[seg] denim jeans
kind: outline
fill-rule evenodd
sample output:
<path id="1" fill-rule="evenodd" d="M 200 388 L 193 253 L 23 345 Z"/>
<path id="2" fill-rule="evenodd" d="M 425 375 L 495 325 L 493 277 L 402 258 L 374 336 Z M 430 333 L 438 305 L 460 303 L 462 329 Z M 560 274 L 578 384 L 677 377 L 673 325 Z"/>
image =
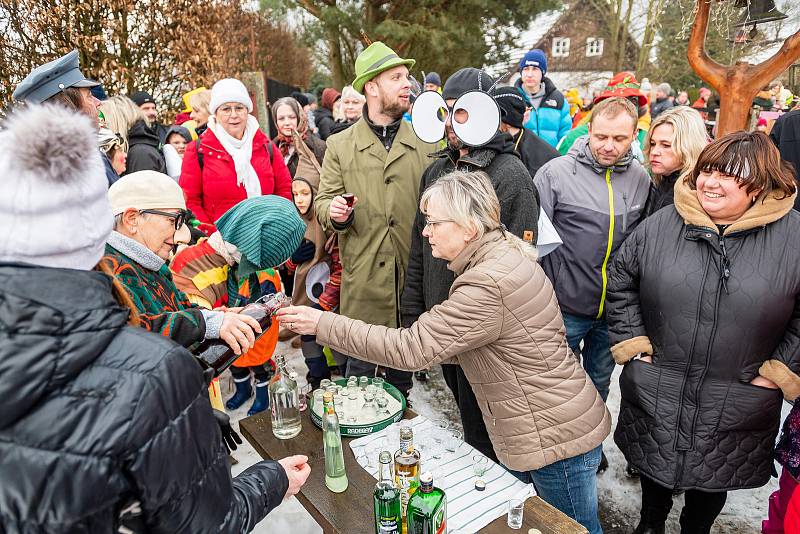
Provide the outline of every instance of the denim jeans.
<path id="1" fill-rule="evenodd" d="M 603 319 L 596 319 L 568 314 L 562 312 L 568 344 L 576 355 L 580 352 L 584 368 L 594 384 L 604 402 L 608 398 L 611 376 L 615 368 L 615 363 L 611 354 L 607 322 Z M 582 340 L 584 344 L 582 351 L 579 347 Z"/>
<path id="2" fill-rule="evenodd" d="M 599 446 L 586 453 L 552 463 L 536 470 L 521 472 L 510 470 L 517 478 L 526 483 L 533 483 L 538 495 L 544 500 L 585 527 L 592 534 L 602 534 L 602 528 L 599 521 L 596 472 L 601 456 L 601 447 Z"/>

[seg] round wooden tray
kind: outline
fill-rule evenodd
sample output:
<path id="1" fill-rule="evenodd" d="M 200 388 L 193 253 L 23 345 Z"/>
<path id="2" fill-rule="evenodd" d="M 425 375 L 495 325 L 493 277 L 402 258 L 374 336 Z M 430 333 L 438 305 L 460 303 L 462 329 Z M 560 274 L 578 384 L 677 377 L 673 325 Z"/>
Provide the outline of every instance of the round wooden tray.
<path id="1" fill-rule="evenodd" d="M 358 425 L 353 425 L 340 422 L 340 434 L 344 436 L 353 437 L 365 436 L 383 429 L 392 424 L 401 420 L 406 408 L 406 401 L 404 397 L 397 388 L 387 382 L 384 382 L 384 388 L 388 394 L 400 402 L 401 406 L 400 410 L 383 419 L 374 422 L 370 424 Z M 322 419 L 321 415 L 315 411 L 310 398 L 308 411 L 312 421 L 318 428 L 322 429 Z M 347 383 L 347 379 L 342 378 L 331 382 L 346 387 Z"/>

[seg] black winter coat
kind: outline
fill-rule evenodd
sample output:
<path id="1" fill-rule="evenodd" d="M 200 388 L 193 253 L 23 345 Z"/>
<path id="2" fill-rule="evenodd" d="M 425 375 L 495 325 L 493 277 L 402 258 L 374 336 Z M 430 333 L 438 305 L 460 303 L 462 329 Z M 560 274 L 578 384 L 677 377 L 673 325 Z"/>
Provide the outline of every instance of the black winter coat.
<path id="1" fill-rule="evenodd" d="M 519 154 L 521 160 L 530 173 L 531 177 L 535 176 L 541 166 L 552 159 L 560 157 L 560 153 L 552 146 L 530 130 L 522 128 L 517 135 L 512 138 L 516 152 Z M 534 189 L 538 201 L 538 190 Z"/>
<path id="2" fill-rule="evenodd" d="M 127 166 L 124 175 L 143 170 L 151 170 L 166 174 L 166 163 L 161 148 L 161 142 L 157 132 L 154 128 L 147 126 L 144 120 L 138 120 L 131 128 L 128 133 L 128 143 L 129 147 L 127 157 Z"/>
<path id="3" fill-rule="evenodd" d="M 796 110 L 784 114 L 776 120 L 770 132 L 770 137 L 779 150 L 781 155 L 782 159 L 794 165 L 798 185 L 800 185 L 800 110 Z M 795 202 L 795 210 L 800 210 L 800 195 Z"/>
<path id="4" fill-rule="evenodd" d="M 437 159 L 423 173 L 420 184 L 420 199 L 423 192 L 440 177 L 456 169 L 467 171 L 482 171 L 487 173 L 499 198 L 501 210 L 501 221 L 509 231 L 521 238 L 531 241 L 535 238 L 539 213 L 538 197 L 532 178 L 514 150 L 510 134 L 498 133 L 489 144 L 471 150 L 467 155 L 459 158 L 459 152 L 447 149 L 431 154 Z M 420 315 L 448 299 L 450 289 L 455 279 L 454 273 L 447 269 L 447 261 L 433 257 L 429 242 L 421 235 L 425 225 L 425 218 L 418 208 L 415 218 L 408 265 L 400 306 L 401 322 L 404 327 L 408 327 L 416 321 Z"/>
<path id="5" fill-rule="evenodd" d="M 670 175 L 662 176 L 659 185 L 654 182 L 651 183 L 648 196 L 643 213 L 643 218 L 649 217 L 664 207 L 674 204 L 674 190 L 675 184 L 680 174 L 680 170 Z"/>
<path id="6" fill-rule="evenodd" d="M 651 110 L 651 119 L 654 120 L 659 115 L 665 111 L 675 106 L 675 104 L 668 98 L 664 98 L 662 99 L 657 99 L 652 103 Z"/>
<path id="7" fill-rule="evenodd" d="M 4 405 L 0 413 L 0 533 L 117 533 L 121 510 L 139 502 L 142 511 L 136 532 L 165 533 L 246 533 L 282 500 L 289 484 L 282 466 L 274 462 L 259 462 L 232 481 L 226 450 L 210 407 L 207 387 L 199 365 L 187 351 L 166 338 L 126 324 L 128 313 L 112 300 L 110 278 L 98 272 L 3 264 L 0 268 L 0 396 Z"/>
<path id="8" fill-rule="evenodd" d="M 332 130 L 336 122 L 331 111 L 320 106 L 314 112 L 315 125 L 318 131 L 320 137 L 324 142 L 333 133 Z"/>
<path id="9" fill-rule="evenodd" d="M 607 317 L 613 356 L 618 363 L 626 362 L 620 379 L 621 407 L 614 438 L 628 461 L 651 479 L 666 487 L 720 491 L 763 486 L 771 477 L 773 444 L 780 425 L 781 391 L 749 384 L 759 374 L 778 384 L 787 396 L 795 397 L 800 367 L 800 222 L 800 215 L 791 209 L 794 198 L 760 200 L 722 234 L 701 207 L 694 191 L 681 182 L 675 186 L 675 204 L 646 219 L 621 246 L 610 271 Z M 652 353 L 653 363 L 630 359 L 640 352 Z"/>

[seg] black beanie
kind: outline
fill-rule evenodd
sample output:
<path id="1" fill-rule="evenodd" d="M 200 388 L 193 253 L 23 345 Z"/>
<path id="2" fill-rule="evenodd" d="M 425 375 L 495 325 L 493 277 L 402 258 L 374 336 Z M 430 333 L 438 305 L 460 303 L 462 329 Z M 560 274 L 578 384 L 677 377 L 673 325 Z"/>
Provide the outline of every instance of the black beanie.
<path id="1" fill-rule="evenodd" d="M 140 107 L 146 103 L 155 103 L 155 102 L 151 95 L 144 91 L 136 91 L 132 93 L 130 98 L 136 105 Z"/>
<path id="2" fill-rule="evenodd" d="M 494 80 L 485 72 L 479 69 L 468 67 L 457 71 L 447 79 L 443 88 L 442 96 L 445 100 L 458 98 L 468 91 L 477 90 L 488 92 L 494 83 Z"/>
<path id="3" fill-rule="evenodd" d="M 523 121 L 526 108 L 525 102 L 516 88 L 512 87 L 499 87 L 494 90 L 493 95 L 502 113 L 502 122 L 507 124 L 515 128 L 523 128 Z"/>
<path id="4" fill-rule="evenodd" d="M 295 99 L 300 105 L 302 107 L 308 106 L 309 105 L 309 101 L 305 94 L 296 91 L 291 93 L 291 97 Z"/>

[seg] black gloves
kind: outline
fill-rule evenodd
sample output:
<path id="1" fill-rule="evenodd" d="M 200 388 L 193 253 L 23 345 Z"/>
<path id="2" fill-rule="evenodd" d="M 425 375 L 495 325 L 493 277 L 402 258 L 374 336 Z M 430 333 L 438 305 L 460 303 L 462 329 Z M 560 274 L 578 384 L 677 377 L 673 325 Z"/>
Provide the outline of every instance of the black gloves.
<path id="1" fill-rule="evenodd" d="M 313 258 L 316 250 L 316 248 L 313 242 L 304 238 L 298 248 L 291 256 L 291 260 L 295 265 L 299 265 Z"/>
<path id="2" fill-rule="evenodd" d="M 213 413 L 222 433 L 223 440 L 229 452 L 237 449 L 237 446 L 243 443 L 241 437 L 235 432 L 230 424 L 230 419 L 228 415 L 221 411 L 212 409 Z"/>

